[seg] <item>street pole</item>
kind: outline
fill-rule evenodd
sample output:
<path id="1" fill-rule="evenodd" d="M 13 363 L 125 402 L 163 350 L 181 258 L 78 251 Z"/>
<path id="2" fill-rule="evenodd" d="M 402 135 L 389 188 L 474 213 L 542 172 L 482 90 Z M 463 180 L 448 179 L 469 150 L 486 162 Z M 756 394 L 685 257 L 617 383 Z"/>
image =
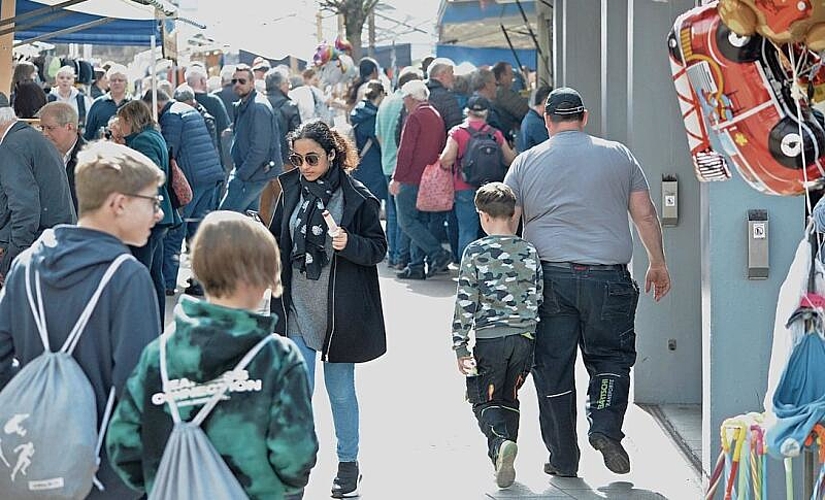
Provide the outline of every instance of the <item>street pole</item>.
<path id="1" fill-rule="evenodd" d="M 370 13 L 368 19 L 368 35 L 369 39 L 368 44 L 368 56 L 374 58 L 375 56 L 376 27 L 375 24 L 375 14 L 374 9 Z"/>

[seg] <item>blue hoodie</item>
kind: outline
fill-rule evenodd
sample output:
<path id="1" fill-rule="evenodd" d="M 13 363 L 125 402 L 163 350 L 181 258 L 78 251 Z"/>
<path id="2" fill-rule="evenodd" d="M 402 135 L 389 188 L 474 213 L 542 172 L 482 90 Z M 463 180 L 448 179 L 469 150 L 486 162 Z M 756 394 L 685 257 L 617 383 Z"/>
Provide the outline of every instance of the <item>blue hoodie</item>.
<path id="1" fill-rule="evenodd" d="M 44 232 L 34 244 L 15 259 L 0 295 L 0 390 L 13 375 L 12 362 L 15 357 L 22 367 L 44 351 L 30 310 L 25 287 L 25 267 L 39 271 L 51 348 L 54 352 L 61 347 L 109 265 L 118 256 L 130 251 L 116 236 L 95 230 L 73 226 L 61 225 Z M 119 396 L 144 347 L 159 335 L 160 322 L 155 291 L 148 270 L 137 261 L 127 260 L 117 271 L 105 289 L 73 354 L 78 363 L 88 377 L 96 395 L 98 419 L 102 419 L 110 387 L 114 386 Z M 106 457 L 102 456 L 98 477 L 106 487 L 105 497 L 95 489 L 88 498 L 137 498 L 136 494 L 125 486 L 110 468 Z"/>

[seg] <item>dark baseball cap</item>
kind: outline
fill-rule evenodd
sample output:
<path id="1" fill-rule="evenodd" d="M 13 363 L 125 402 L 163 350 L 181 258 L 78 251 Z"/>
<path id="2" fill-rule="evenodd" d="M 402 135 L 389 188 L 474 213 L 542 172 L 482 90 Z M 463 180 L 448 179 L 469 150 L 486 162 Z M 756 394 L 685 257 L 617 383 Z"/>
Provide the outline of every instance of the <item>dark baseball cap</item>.
<path id="1" fill-rule="evenodd" d="M 569 116 L 579 114 L 586 110 L 583 103 L 581 96 L 576 90 L 568 87 L 562 87 L 554 90 L 548 95 L 545 108 L 545 114 L 561 116 Z"/>
<path id="2" fill-rule="evenodd" d="M 489 100 L 483 96 L 477 95 L 472 95 L 468 100 L 465 107 L 469 110 L 477 112 L 487 111 L 491 108 L 491 104 Z"/>

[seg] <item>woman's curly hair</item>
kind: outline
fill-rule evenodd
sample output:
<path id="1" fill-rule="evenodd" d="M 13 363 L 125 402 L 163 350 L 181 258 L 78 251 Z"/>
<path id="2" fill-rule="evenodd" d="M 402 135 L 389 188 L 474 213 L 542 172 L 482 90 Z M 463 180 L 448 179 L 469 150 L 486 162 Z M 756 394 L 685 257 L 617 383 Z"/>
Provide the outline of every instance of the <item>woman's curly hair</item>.
<path id="1" fill-rule="evenodd" d="M 359 160 L 355 145 L 345 137 L 331 128 L 324 122 L 320 120 L 313 120 L 304 123 L 288 135 L 288 141 L 291 148 L 295 141 L 301 139 L 309 139 L 315 141 L 328 155 L 335 151 L 335 156 L 332 162 L 333 165 L 338 166 L 348 173 L 356 169 L 359 163 Z"/>

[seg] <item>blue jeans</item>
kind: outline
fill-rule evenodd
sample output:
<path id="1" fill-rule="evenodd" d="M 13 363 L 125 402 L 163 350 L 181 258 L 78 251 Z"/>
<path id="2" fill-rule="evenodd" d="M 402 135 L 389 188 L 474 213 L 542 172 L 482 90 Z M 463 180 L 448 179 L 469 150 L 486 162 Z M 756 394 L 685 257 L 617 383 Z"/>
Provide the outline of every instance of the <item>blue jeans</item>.
<path id="1" fill-rule="evenodd" d="M 454 212 L 457 220 L 458 228 L 458 242 L 457 251 L 460 260 L 466 248 L 470 243 L 478 239 L 478 235 L 480 226 L 479 217 L 474 203 L 475 189 L 462 190 L 455 191 L 454 204 Z"/>
<path id="2" fill-rule="evenodd" d="M 397 216 L 396 201 L 394 196 L 389 195 L 386 205 L 386 218 L 389 259 L 391 263 L 404 262 L 409 262 L 410 258 L 410 239 L 401 229 L 397 221 Z M 387 182 L 391 180 L 391 176 L 387 176 Z"/>
<path id="3" fill-rule="evenodd" d="M 226 192 L 221 202 L 220 207 L 221 210 L 229 210 L 243 213 L 247 210 L 258 210 L 261 193 L 268 183 L 268 180 L 258 181 L 244 181 L 235 175 L 237 172 L 233 170 L 229 178 Z"/>
<path id="4" fill-rule="evenodd" d="M 357 461 L 359 444 L 359 408 L 355 386 L 355 363 L 333 363 L 325 362 L 324 367 L 324 376 L 325 386 L 329 397 L 337 442 L 337 455 L 339 462 L 350 462 Z M 304 342 L 302 337 L 289 337 L 298 347 L 306 363 L 311 394 L 314 390 L 314 381 L 315 367 L 318 353 L 307 346 Z"/>
<path id="5" fill-rule="evenodd" d="M 424 268 L 424 256 L 428 257 L 430 263 L 434 263 L 439 253 L 443 250 L 439 242 L 429 229 L 429 214 L 417 210 L 416 203 L 419 186 L 401 183 L 399 192 L 396 198 L 398 224 L 411 241 L 410 268 Z"/>
<path id="6" fill-rule="evenodd" d="M 220 191 L 221 183 L 208 187 L 198 187 L 193 189 L 193 200 L 181 209 L 182 223 L 168 232 L 164 240 L 163 272 L 166 289 L 171 290 L 175 288 L 179 271 L 181 246 L 184 239 L 193 237 L 202 219 L 210 212 L 217 208 L 218 198 Z"/>
<path id="7" fill-rule="evenodd" d="M 539 402 L 539 417 L 542 436 L 550 456 L 550 463 L 561 473 L 575 473 L 578 469 L 580 453 L 576 430 L 575 361 L 579 347 L 590 378 L 586 411 L 591 433 L 600 433 L 619 442 L 624 437 L 622 426 L 628 400 L 630 370 L 636 360 L 634 321 L 639 294 L 637 285 L 625 267 L 608 270 L 580 266 L 565 269 L 543 262 L 544 283 L 543 302 L 540 307 L 535 346 L 535 358 L 532 372 Z"/>
<path id="8" fill-rule="evenodd" d="M 160 321 L 160 331 L 162 332 L 164 328 L 165 308 L 166 299 L 164 287 L 163 266 L 164 239 L 168 229 L 168 226 L 156 226 L 151 229 L 150 235 L 145 245 L 141 247 L 128 246 L 134 257 L 140 262 L 146 266 L 149 271 L 157 296 Z"/>

